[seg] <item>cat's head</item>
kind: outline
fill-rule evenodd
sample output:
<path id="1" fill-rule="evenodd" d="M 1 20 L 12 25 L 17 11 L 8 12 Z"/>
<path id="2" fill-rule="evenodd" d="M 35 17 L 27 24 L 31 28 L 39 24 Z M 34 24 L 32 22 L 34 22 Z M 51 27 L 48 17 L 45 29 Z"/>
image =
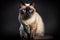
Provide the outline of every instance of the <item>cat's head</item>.
<path id="1" fill-rule="evenodd" d="M 36 11 L 34 7 L 35 5 L 35 3 L 30 3 L 32 4 L 28 3 L 29 4 L 25 3 L 23 5 L 21 2 L 20 5 L 19 11 L 21 16 L 24 20 L 28 19 L 33 16 L 34 12 Z"/>

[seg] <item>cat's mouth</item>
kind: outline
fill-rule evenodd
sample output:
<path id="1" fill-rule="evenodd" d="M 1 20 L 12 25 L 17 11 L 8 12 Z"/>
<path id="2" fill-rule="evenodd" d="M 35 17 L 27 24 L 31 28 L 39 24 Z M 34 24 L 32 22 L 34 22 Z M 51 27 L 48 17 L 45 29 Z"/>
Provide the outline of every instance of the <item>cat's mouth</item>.
<path id="1" fill-rule="evenodd" d="M 23 20 L 26 20 L 30 18 L 30 15 L 25 15 L 23 18 Z"/>

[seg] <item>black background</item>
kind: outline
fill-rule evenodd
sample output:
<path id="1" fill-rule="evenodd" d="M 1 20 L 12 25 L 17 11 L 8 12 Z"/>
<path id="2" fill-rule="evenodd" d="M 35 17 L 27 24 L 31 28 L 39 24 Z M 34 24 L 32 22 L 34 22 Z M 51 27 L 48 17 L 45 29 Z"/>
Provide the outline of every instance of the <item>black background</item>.
<path id="1" fill-rule="evenodd" d="M 1 6 L 0 4 L 0 10 L 1 14 L 0 12 L 1 19 L 0 20 L 1 20 L 0 24 L 1 22 L 0 31 L 0 37 L 1 39 L 5 39 L 10 38 L 11 40 L 11 38 L 19 40 L 20 39 L 19 32 L 19 24 L 18 17 L 19 9 L 19 5 L 20 1 L 19 3 L 20 0 L 13 0 L 15 1 L 11 0 L 1 0 L 0 2 Z M 45 0 L 34 0 L 35 4 L 35 8 L 36 8 L 38 13 L 42 16 L 43 21 L 45 25 L 45 35 L 50 35 L 54 37 L 54 38 L 58 38 L 59 34 L 60 36 L 59 32 L 59 28 L 58 23 L 59 25 L 58 21 L 59 23 L 58 18 L 58 8 L 59 4 L 58 6 L 59 2 L 60 1 L 53 1 L 49 0 L 51 1 Z M 26 0 L 23 1 L 26 2 Z M 27 2 L 29 2 L 28 0 Z"/>

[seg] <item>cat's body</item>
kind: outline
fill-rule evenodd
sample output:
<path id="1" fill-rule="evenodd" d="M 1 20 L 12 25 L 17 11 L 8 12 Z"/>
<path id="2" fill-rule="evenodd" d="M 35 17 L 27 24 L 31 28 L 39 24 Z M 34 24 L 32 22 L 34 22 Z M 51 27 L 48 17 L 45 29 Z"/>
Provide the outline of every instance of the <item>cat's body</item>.
<path id="1" fill-rule="evenodd" d="M 21 24 L 19 31 L 20 31 L 20 36 L 28 37 L 29 34 L 31 38 L 32 37 L 39 36 L 44 36 L 44 26 L 41 16 L 36 12 L 35 8 L 31 7 L 32 9 L 33 10 L 34 10 L 31 16 L 31 14 L 29 15 L 30 17 L 28 19 L 24 20 L 22 15 L 19 13 L 18 20 L 19 18 L 19 21 Z M 24 29 L 27 29 L 25 30 L 29 33 L 26 33 Z M 20 8 L 23 9 L 25 8 Z M 29 5 L 28 4 L 28 6 L 29 6 Z M 27 7 L 27 6 L 26 5 L 26 7 Z"/>

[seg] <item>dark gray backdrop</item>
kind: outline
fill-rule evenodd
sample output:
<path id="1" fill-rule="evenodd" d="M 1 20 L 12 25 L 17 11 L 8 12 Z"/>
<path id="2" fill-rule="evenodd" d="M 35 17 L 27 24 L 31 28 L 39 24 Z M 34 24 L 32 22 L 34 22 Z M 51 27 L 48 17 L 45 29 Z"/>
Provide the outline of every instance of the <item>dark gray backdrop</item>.
<path id="1" fill-rule="evenodd" d="M 4 38 L 5 37 L 15 37 L 19 38 L 19 26 L 18 17 L 19 3 L 20 0 L 13 0 L 15 1 L 11 0 L 13 1 L 9 0 L 2 0 L 1 2 L 0 0 L 1 4 L 0 6 L 1 10 L 1 21 L 0 32 L 0 36 Z M 41 15 L 45 25 L 45 34 L 47 35 L 51 35 L 55 37 L 58 35 L 59 35 L 59 31 L 57 30 L 59 30 L 58 23 L 59 25 L 58 20 L 58 14 L 57 16 L 58 12 L 58 1 L 54 1 L 42 0 L 35 0 L 35 5 L 36 3 L 35 7 L 37 10 L 37 12 Z M 25 0 L 24 2 L 26 2 Z M 28 0 L 28 2 L 29 2 L 29 1 Z"/>

